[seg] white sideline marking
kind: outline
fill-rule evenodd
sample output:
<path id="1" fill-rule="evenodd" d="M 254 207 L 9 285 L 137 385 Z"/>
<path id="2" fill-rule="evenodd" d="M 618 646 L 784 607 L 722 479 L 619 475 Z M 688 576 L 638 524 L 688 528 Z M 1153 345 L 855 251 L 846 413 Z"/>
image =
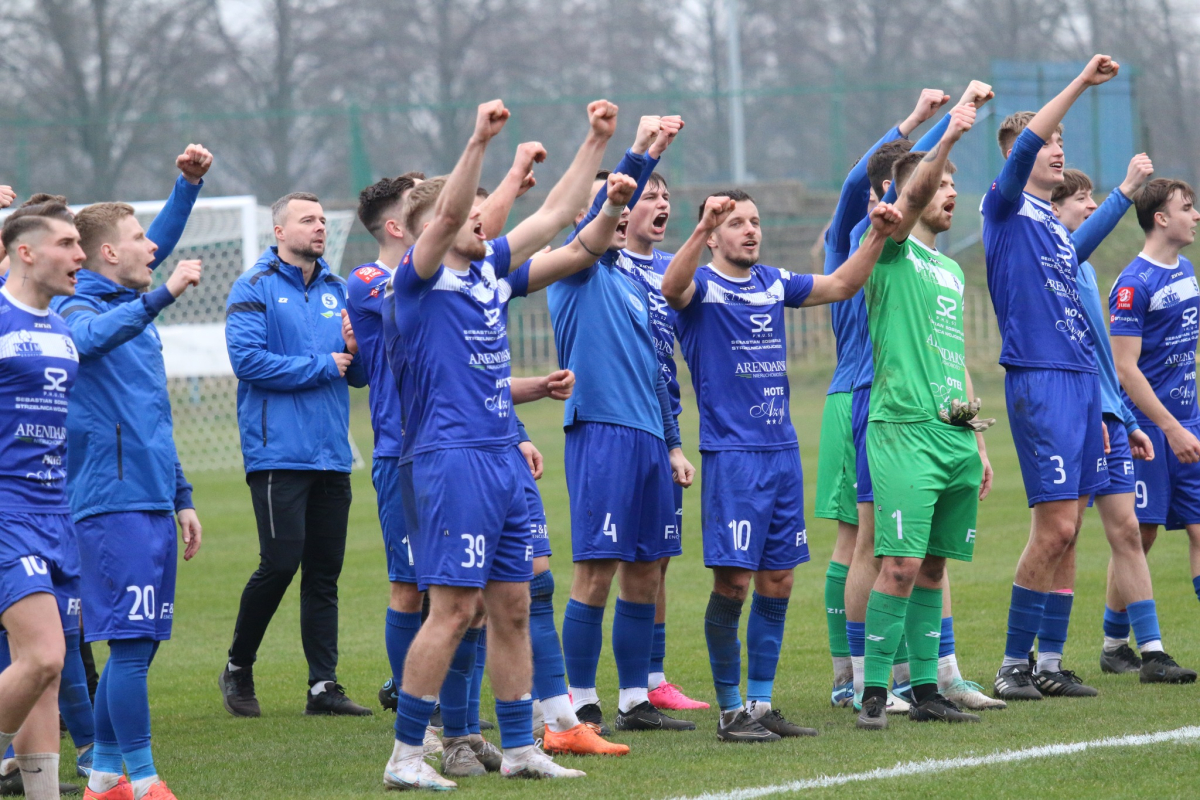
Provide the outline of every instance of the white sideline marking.
<path id="1" fill-rule="evenodd" d="M 774 794 L 834 787 L 850 783 L 937 773 L 962 768 L 984 766 L 1079 753 L 1091 749 L 1121 747 L 1137 747 L 1162 743 L 1173 743 L 1200 740 L 1200 726 L 1189 726 L 1178 729 L 1155 733 L 1121 736 L 1074 743 L 1046 745 L 1018 750 L 999 751 L 990 755 L 904 762 L 889 768 L 881 768 L 861 773 L 819 777 L 770 786 L 743 789 L 679 798 L 675 800 L 748 800 Z"/>

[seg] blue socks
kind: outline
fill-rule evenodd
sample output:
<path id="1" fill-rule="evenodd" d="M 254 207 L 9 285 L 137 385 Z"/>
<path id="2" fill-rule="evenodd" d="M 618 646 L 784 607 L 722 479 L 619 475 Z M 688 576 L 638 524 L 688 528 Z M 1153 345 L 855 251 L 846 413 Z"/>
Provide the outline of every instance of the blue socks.
<path id="1" fill-rule="evenodd" d="M 397 715 L 395 725 L 396 739 L 406 745 L 413 746 L 422 746 L 427 726 L 436 704 L 434 700 L 427 700 L 410 695 L 398 688 L 398 694 Z M 530 721 L 530 731 L 532 728 L 532 721 Z"/>
<path id="2" fill-rule="evenodd" d="M 80 636 L 77 632 L 66 636 L 66 650 L 59 695 L 59 709 L 76 748 L 84 747 L 94 742 L 95 732 L 92 705 L 88 690 L 86 673 L 80 652 Z"/>
<path id="3" fill-rule="evenodd" d="M 596 684 L 596 672 L 603 641 L 602 626 L 605 607 L 589 606 L 570 598 L 566 607 L 562 632 L 562 643 L 565 666 L 571 686 L 582 688 L 594 688 Z"/>
<path id="4" fill-rule="evenodd" d="M 938 658 L 940 658 L 955 654 L 955 644 L 953 624 L 953 618 L 952 617 L 943 617 L 941 621 L 941 632 L 939 642 Z"/>
<path id="5" fill-rule="evenodd" d="M 1027 663 L 1028 657 L 1040 628 L 1047 600 L 1048 593 L 1032 590 L 1013 584 L 1008 620 L 1008 626 L 1005 649 L 1005 657 L 1006 661 Z"/>
<path id="6" fill-rule="evenodd" d="M 789 600 L 785 598 L 769 598 L 754 592 L 747 629 L 748 675 L 747 700 L 770 703 L 783 639 L 784 627 Z"/>
<path id="7" fill-rule="evenodd" d="M 475 663 L 477 659 L 478 645 L 481 629 L 477 628 L 468 628 L 457 648 L 439 694 L 445 737 L 461 737 L 469 734 L 468 707 L 471 684 L 475 677 Z"/>
<path id="8" fill-rule="evenodd" d="M 497 721 L 501 736 L 501 748 L 506 749 L 534 745 L 534 739 L 532 733 L 532 699 L 526 697 L 526 699 L 511 701 L 504 701 L 496 700 L 495 705 L 497 716 Z"/>
<path id="9" fill-rule="evenodd" d="M 131 781 L 152 777 L 156 772 L 150 750 L 151 727 L 147 685 L 148 669 L 159 644 L 151 639 L 110 640 L 110 655 L 104 669 L 102 684 L 107 702 L 107 715 Z M 98 688 L 97 706 L 100 700 L 100 688 Z"/>
<path id="10" fill-rule="evenodd" d="M 481 733 L 479 722 L 480 718 L 480 701 L 481 689 L 484 677 L 487 655 L 487 627 L 485 624 L 481 629 L 478 637 L 474 676 L 471 682 L 468 695 L 467 716 L 470 733 L 475 734 Z"/>
<path id="11" fill-rule="evenodd" d="M 847 620 L 846 625 L 848 643 L 851 657 L 865 657 L 865 622 L 854 622 Z"/>
<path id="12" fill-rule="evenodd" d="M 740 708 L 743 704 L 740 692 L 741 662 L 741 645 L 737 635 L 743 604 L 714 592 L 710 594 L 710 599 L 705 615 L 705 635 L 718 702 L 722 711 Z"/>
<path id="13" fill-rule="evenodd" d="M 110 671 L 106 665 L 100 677 L 95 698 L 94 712 L 95 732 L 95 744 L 93 750 L 93 770 L 101 772 L 119 775 L 123 773 L 123 765 L 120 750 L 108 711 L 108 687 Z"/>
<path id="14" fill-rule="evenodd" d="M 394 685 L 398 688 L 402 681 L 404 662 L 411 644 L 421 625 L 421 612 L 398 612 L 389 607 L 386 612 L 385 645 L 388 658 L 391 668 Z"/>
<path id="15" fill-rule="evenodd" d="M 1130 632 L 1130 618 L 1127 611 L 1116 611 L 1106 606 L 1103 618 L 1104 637 L 1121 640 L 1128 639 Z"/>
<path id="16" fill-rule="evenodd" d="M 567 694 L 564 659 L 555 627 L 553 600 L 555 586 L 552 573 L 548 570 L 533 577 L 530 583 L 531 602 L 529 622 L 532 654 L 534 692 L 539 699 L 546 699 Z"/>
<path id="17" fill-rule="evenodd" d="M 658 623 L 656 622 L 654 626 L 654 634 L 651 652 L 650 673 L 664 673 L 664 666 L 666 647 L 666 642 L 665 623 Z"/>
<path id="18" fill-rule="evenodd" d="M 1194 589 L 1198 599 L 1200 599 L 1200 576 L 1196 576 L 1198 577 L 1194 577 L 1192 581 Z"/>
<path id="19" fill-rule="evenodd" d="M 618 675 L 618 685 L 620 689 L 648 687 L 651 646 L 653 642 L 655 603 L 634 603 L 618 598 L 616 602 L 612 634 L 612 647 Z"/>
<path id="20" fill-rule="evenodd" d="M 1139 647 L 1151 642 L 1162 640 L 1156 610 L 1156 604 L 1153 598 L 1128 604 L 1127 617 Z M 1107 608 L 1106 610 L 1106 624 L 1107 622 Z"/>
<path id="21" fill-rule="evenodd" d="M 1069 620 L 1074 598 L 1073 592 L 1056 592 L 1048 593 L 1045 602 L 1043 614 L 1038 633 L 1038 652 L 1063 653 L 1068 633 Z"/>

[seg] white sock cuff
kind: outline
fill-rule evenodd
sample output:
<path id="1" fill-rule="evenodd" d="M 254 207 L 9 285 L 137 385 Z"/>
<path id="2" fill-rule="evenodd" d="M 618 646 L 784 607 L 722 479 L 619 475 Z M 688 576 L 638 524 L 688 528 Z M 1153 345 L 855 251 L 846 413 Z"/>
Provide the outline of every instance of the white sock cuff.
<path id="1" fill-rule="evenodd" d="M 632 688 L 619 689 L 619 700 L 618 707 L 621 712 L 627 712 L 636 706 L 644 702 L 648 702 L 648 691 L 646 687 L 636 687 Z"/>
<path id="2" fill-rule="evenodd" d="M 1160 639 L 1156 639 L 1139 646 L 1139 651 L 1143 653 L 1150 652 L 1163 652 L 1163 647 Z"/>
<path id="3" fill-rule="evenodd" d="M 577 712 L 581 708 L 586 705 L 593 704 L 599 704 L 599 698 L 595 687 L 587 687 L 587 688 L 571 686 L 569 692 L 572 702 L 573 711 Z"/>
<path id="4" fill-rule="evenodd" d="M 653 672 L 649 674 L 649 684 L 648 688 L 651 690 L 657 689 L 662 683 L 666 682 L 665 675 L 663 672 Z"/>
<path id="5" fill-rule="evenodd" d="M 59 783 L 58 776 L 60 757 L 59 753 L 35 753 L 33 754 L 18 754 L 17 759 L 21 771 L 26 797 L 30 800 L 59 800 Z"/>

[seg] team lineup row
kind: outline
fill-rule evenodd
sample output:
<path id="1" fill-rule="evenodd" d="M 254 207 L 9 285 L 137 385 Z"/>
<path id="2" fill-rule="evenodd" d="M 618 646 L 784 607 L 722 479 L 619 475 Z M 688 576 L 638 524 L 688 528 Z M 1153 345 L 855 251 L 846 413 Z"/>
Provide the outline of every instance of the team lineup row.
<path id="1" fill-rule="evenodd" d="M 325 218 L 315 195 L 291 193 L 273 206 L 277 244 L 233 285 L 225 335 L 236 376 L 243 455 L 259 528 L 261 563 L 245 589 L 221 687 L 230 713 L 257 716 L 252 663 L 290 578 L 302 569 L 302 634 L 310 671 L 306 713 L 366 714 L 337 685 L 337 591 L 349 504 L 348 386 L 368 385 L 375 442 L 373 470 L 392 586 L 385 638 L 393 675 L 380 695 L 397 709 L 396 740 L 383 777 L 389 788 L 453 789 L 452 777 L 498 771 L 509 777 L 578 777 L 545 753 L 627 754 L 628 746 L 609 742 L 595 678 L 611 581 L 618 579 L 612 645 L 620 689 L 614 726 L 621 730 L 694 729 L 662 709 L 702 707 L 665 679 L 664 571 L 680 550 L 680 493 L 696 472 L 680 450 L 675 340 L 688 364 L 699 409 L 704 555 L 715 581 L 704 623 L 724 741 L 759 742 L 817 733 L 788 721 L 771 703 L 794 567 L 809 559 L 798 443 L 789 417 L 783 308 L 832 303 L 840 358 L 823 417 L 816 513 L 840 522 L 826 588 L 836 705 L 854 705 L 860 728 L 886 728 L 888 711 L 919 721 L 980 721 L 968 711 L 1046 695 L 1095 694 L 1061 663 L 1074 580 L 1071 550 L 1086 501 L 1094 494 L 1113 550 L 1102 666 L 1153 681 L 1195 681 L 1163 651 L 1144 551 L 1160 524 L 1189 529 L 1193 575 L 1200 575 L 1200 443 L 1193 433 L 1197 294 L 1192 266 L 1180 256 L 1199 219 L 1186 183 L 1149 179 L 1149 159 L 1135 156 L 1126 181 L 1097 209 L 1086 175 L 1063 169 L 1061 120 L 1074 100 L 1118 71 L 1103 55 L 1040 112 L 1010 115 L 999 130 L 1006 165 L 982 204 L 989 287 L 1002 332 L 1008 408 L 1034 522 L 1014 583 L 1005 654 L 991 698 L 957 673 L 945 559 L 971 560 L 978 503 L 990 490 L 991 472 L 964 354 L 962 270 L 934 246 L 952 221 L 956 196 L 950 152 L 993 94 L 978 81 L 909 153 L 906 136 L 950 100 L 926 89 L 912 115 L 882 138 L 851 171 L 825 236 L 825 274 L 808 275 L 758 264 L 761 224 L 752 197 L 737 189 L 709 196 L 692 235 L 675 255 L 658 252 L 670 214 L 669 190 L 654 168 L 684 125 L 678 117 L 643 117 L 634 143 L 611 174 L 599 169 L 618 109 L 604 100 L 588 106 L 589 135 L 539 210 L 501 237 L 513 200 L 530 186 L 541 145 L 522 145 L 510 175 L 490 197 L 478 189 L 483 152 L 509 116 L 500 100 L 480 106 L 473 136 L 449 176 L 388 178 L 363 191 L 358 215 L 380 244 L 380 258 L 340 280 L 324 262 Z M 173 245 L 167 209 L 145 235 L 127 206 L 100 203 L 72 217 L 60 200 L 37 198 L 6 220 L 2 241 L 13 266 L 2 296 L 4 398 L 14 412 L 5 441 L 2 585 L 13 663 L 0 676 L 0 731 L 20 729 L 15 752 L 30 797 L 52 796 L 35 769 L 52 757 L 45 725 L 72 661 L 62 642 L 77 638 L 81 593 L 87 639 L 115 642 L 95 703 L 95 748 L 86 798 L 172 797 L 152 765 L 144 674 L 173 617 L 175 511 L 192 555 L 201 533 L 170 437 L 170 410 L 113 426 L 114 390 L 167 398 L 153 318 L 201 275 L 199 263 L 183 261 L 164 286 L 149 293 L 150 271 Z M 520 430 L 512 405 L 549 396 L 563 401 L 574 576 L 559 646 L 536 450 Z M 508 301 L 547 288 L 561 370 L 541 378 L 512 378 L 505 330 Z M 1111 353 L 1089 255 L 1135 200 L 1147 245 L 1113 289 Z M 502 748 L 480 736 L 479 691 L 486 649 Z M 175 194 L 194 194 L 212 156 L 189 147 Z M 737 626 L 753 579 L 745 699 Z M 141 496 L 104 497 L 105 482 L 128 465 Z M 134 543 L 147 555 L 115 576 L 105 553 Z M 534 743 L 534 696 L 544 720 L 544 751 Z M 155 458 L 123 459 L 129 441 Z M 546 249 L 562 229 L 574 226 L 564 247 Z M 444 742 L 430 734 L 438 701 Z M 440 749 L 442 775 L 425 759 Z M 1142 658 L 1127 645 L 1131 626 Z"/>

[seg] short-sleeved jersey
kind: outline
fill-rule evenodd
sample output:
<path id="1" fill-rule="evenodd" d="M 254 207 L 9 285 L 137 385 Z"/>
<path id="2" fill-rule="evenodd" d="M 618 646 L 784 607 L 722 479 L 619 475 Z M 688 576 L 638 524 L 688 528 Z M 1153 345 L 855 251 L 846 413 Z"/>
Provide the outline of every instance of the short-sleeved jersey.
<path id="1" fill-rule="evenodd" d="M 678 417 L 682 411 L 675 358 L 676 313 L 666 302 L 662 294 L 662 278 L 674 255 L 654 249 L 649 258 L 626 249 L 621 252 L 627 259 L 617 259 L 617 266 L 624 269 L 635 268 L 628 273 L 645 286 L 650 304 L 650 320 L 653 327 L 655 350 L 667 381 L 667 387 L 671 400 L 672 413 Z"/>
<path id="2" fill-rule="evenodd" d="M 420 416 L 419 399 L 412 389 L 412 381 L 407 379 L 409 369 L 404 341 L 401 337 L 396 315 L 396 300 L 393 277 L 385 285 L 381 314 L 381 333 L 387 361 L 398 394 L 401 425 L 399 437 L 401 444 L 400 463 L 405 464 L 412 462 L 415 437 L 407 435 L 411 420 L 415 421 Z"/>
<path id="3" fill-rule="evenodd" d="M 510 253 L 507 240 L 503 237 L 486 243 L 486 256 L 461 273 L 441 265 L 428 280 L 421 280 L 412 264 L 412 248 L 404 257 L 394 277 L 395 317 L 409 367 L 405 380 L 420 399 L 417 419 L 408 418 L 404 435 L 415 437 L 412 452 L 416 455 L 441 449 L 466 447 L 500 449 L 517 445 L 516 421 L 512 410 L 510 353 L 507 335 L 507 305 L 512 296 L 525 296 L 528 285 L 528 262 L 510 273 Z"/>
<path id="4" fill-rule="evenodd" d="M 1182 256 L 1174 266 L 1153 261 L 1143 253 L 1124 269 L 1114 285 L 1109 297 L 1110 329 L 1113 336 L 1141 337 L 1142 343 L 1138 366 L 1164 406 L 1178 421 L 1186 423 L 1200 419 L 1196 405 L 1196 354 L 1200 292 L 1192 264 Z M 1153 424 L 1123 392 L 1123 399 L 1133 411 L 1140 425 Z"/>
<path id="5" fill-rule="evenodd" d="M 854 359 L 851 388 L 854 392 L 872 386 L 874 377 L 874 369 L 872 349 L 864 290 L 860 289 L 855 295 L 841 304 L 846 307 L 843 313 L 845 317 L 846 334 L 853 343 L 852 350 Z M 851 253 L 856 251 L 870 226 L 870 218 L 863 219 L 856 225 L 851 234 L 853 242 Z"/>
<path id="6" fill-rule="evenodd" d="M 910 236 L 901 244 L 888 238 L 877 264 L 864 287 L 875 370 L 870 402 L 869 421 L 904 423 L 939 421 L 939 410 L 949 411 L 952 399 L 966 400 L 964 340 L 962 314 L 965 275 L 957 263 Z"/>
<path id="7" fill-rule="evenodd" d="M 60 316 L 52 311 L 35 309 L 14 299 L 5 288 L 0 288 L 0 510 L 32 513 L 70 513 L 66 491 L 67 416 L 70 392 L 76 379 L 79 359 L 69 328 Z"/>
<path id="8" fill-rule="evenodd" d="M 731 278 L 710 265 L 699 268 L 694 279 L 695 291 L 689 305 L 678 312 L 677 319 L 683 352 L 690 370 L 700 412 L 700 451 L 707 452 L 729 450 L 776 450 L 797 447 L 797 438 L 790 416 L 784 307 L 799 307 L 813 290 L 813 276 L 756 264 L 747 279 Z"/>
<path id="9" fill-rule="evenodd" d="M 379 261 L 362 265 L 352 272 L 347 282 L 347 309 L 357 342 L 369 388 L 369 408 L 374 437 L 373 457 L 400 457 L 402 449 L 401 433 L 402 429 L 399 395 L 388 362 L 383 332 L 383 308 L 387 284 L 393 274 L 391 269 Z"/>

